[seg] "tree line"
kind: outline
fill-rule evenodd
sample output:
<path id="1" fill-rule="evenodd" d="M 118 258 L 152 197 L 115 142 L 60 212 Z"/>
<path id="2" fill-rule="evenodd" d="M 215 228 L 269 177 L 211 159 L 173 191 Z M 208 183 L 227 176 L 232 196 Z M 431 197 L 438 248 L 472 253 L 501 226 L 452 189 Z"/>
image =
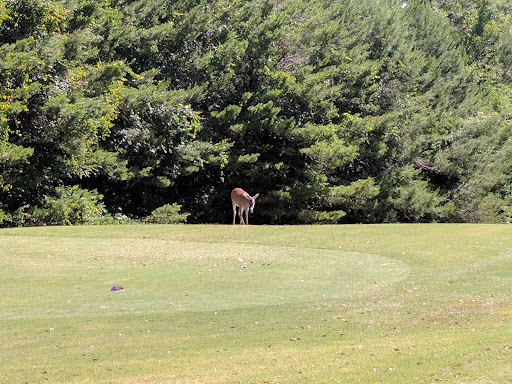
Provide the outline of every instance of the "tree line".
<path id="1" fill-rule="evenodd" d="M 512 94 L 512 6 L 507 0 L 439 1 L 353 0 L 213 0 L 0 0 L 0 219 L 1 226 L 134 222 L 230 223 L 230 190 L 237 186 L 261 195 L 252 223 L 281 224 L 314 223 L 441 222 L 509 222 L 512 217 L 512 148 L 511 144 Z"/>

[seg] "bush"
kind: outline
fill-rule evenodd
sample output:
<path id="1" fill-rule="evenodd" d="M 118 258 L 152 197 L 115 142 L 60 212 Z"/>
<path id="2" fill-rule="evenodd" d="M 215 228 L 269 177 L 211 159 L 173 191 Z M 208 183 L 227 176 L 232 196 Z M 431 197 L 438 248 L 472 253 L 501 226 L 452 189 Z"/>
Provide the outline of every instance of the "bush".
<path id="1" fill-rule="evenodd" d="M 180 213 L 181 205 L 175 204 L 167 204 L 156 209 L 152 211 L 151 215 L 147 216 L 145 220 L 146 223 L 161 224 L 173 224 L 182 223 L 186 222 L 189 215 L 189 213 Z"/>
<path id="2" fill-rule="evenodd" d="M 108 213 L 102 201 L 103 195 L 99 194 L 96 190 L 81 189 L 78 185 L 70 187 L 61 186 L 56 188 L 56 197 L 46 197 L 43 208 L 35 208 L 33 212 L 33 223 L 40 225 L 69 225 L 92 224 L 109 224 L 115 221 Z"/>
<path id="3" fill-rule="evenodd" d="M 304 211 L 299 212 L 298 216 L 301 221 L 307 224 L 337 224 L 341 218 L 347 214 L 342 210 L 328 211 L 302 210 Z"/>
<path id="4" fill-rule="evenodd" d="M 13 212 L 6 212 L 0 209 L 0 227 L 17 227 L 28 226 L 33 225 L 33 221 L 32 210 L 29 205 L 25 205 L 20 207 Z"/>

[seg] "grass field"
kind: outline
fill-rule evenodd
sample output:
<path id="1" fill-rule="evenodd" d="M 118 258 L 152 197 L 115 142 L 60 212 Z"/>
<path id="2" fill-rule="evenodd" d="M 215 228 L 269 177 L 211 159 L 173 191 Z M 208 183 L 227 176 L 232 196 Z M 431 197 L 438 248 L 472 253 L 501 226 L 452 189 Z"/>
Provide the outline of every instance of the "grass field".
<path id="1" fill-rule="evenodd" d="M 512 375 L 512 227 L 504 225 L 429 225 L 282 226 L 220 226 L 216 225 L 51 227 L 0 230 L 0 342 L 0 383 L 382 383 L 511 383 Z M 121 284 L 125 289 L 114 293 L 109 288 Z"/>

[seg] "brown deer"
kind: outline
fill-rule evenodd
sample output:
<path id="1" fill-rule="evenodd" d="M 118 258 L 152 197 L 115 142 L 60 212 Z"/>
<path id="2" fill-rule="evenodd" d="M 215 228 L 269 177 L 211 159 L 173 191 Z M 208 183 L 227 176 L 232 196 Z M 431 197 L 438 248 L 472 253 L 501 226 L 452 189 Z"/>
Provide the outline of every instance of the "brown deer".
<path id="1" fill-rule="evenodd" d="M 249 224 L 248 219 L 248 215 L 249 211 L 252 213 L 254 209 L 256 199 L 259 195 L 259 193 L 251 197 L 247 192 L 240 188 L 236 188 L 231 192 L 231 196 L 233 211 L 233 224 L 235 224 L 236 214 L 236 210 L 237 206 L 239 209 L 238 213 L 240 218 L 240 224 Z M 245 210 L 245 222 L 243 216 Z"/>

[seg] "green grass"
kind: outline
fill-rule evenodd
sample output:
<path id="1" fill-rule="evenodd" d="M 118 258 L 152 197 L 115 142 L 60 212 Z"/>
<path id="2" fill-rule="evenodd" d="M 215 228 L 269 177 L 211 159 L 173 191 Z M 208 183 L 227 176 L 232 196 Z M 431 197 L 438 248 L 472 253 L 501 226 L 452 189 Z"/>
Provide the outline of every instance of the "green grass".
<path id="1" fill-rule="evenodd" d="M 255 226 L 180 225 L 169 226 L 54 227 L 0 230 L 0 344 L 0 383 L 386 383 L 511 383 L 512 375 L 512 227 L 504 225 L 451 225 Z M 123 284 L 123 291 L 110 292 L 111 286 Z"/>

